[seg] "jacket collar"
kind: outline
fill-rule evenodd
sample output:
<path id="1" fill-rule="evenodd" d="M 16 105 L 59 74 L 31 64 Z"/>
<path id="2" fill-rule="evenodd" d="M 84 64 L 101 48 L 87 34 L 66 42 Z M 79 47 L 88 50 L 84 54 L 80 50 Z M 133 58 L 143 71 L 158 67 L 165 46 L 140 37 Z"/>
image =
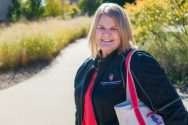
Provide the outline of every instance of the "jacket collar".
<path id="1" fill-rule="evenodd" d="M 98 56 L 95 58 L 94 63 L 94 67 L 97 69 L 99 69 L 99 67 L 104 67 L 108 66 L 110 62 L 112 62 L 114 57 L 117 55 L 118 55 L 118 49 L 115 50 L 108 55 L 104 58 L 103 59 L 100 55 L 99 57 L 99 53 Z M 100 54 L 102 52 L 99 51 Z"/>

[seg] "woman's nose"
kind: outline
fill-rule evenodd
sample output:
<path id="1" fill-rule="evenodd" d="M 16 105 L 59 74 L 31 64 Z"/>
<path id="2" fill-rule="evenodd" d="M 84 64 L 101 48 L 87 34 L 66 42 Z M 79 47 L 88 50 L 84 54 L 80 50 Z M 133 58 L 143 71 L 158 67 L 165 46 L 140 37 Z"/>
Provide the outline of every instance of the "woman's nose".
<path id="1" fill-rule="evenodd" d="M 104 37 L 105 36 L 107 36 L 111 35 L 111 33 L 109 29 L 105 29 L 103 32 Z"/>

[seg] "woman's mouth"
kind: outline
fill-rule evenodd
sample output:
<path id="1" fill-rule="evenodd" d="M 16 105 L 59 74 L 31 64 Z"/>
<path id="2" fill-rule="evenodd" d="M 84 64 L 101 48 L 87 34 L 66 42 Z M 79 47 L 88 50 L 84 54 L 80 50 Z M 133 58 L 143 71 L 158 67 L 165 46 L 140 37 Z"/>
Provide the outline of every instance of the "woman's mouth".
<path id="1" fill-rule="evenodd" d="M 113 40 L 101 40 L 101 44 L 105 45 L 109 45 L 112 44 Z"/>

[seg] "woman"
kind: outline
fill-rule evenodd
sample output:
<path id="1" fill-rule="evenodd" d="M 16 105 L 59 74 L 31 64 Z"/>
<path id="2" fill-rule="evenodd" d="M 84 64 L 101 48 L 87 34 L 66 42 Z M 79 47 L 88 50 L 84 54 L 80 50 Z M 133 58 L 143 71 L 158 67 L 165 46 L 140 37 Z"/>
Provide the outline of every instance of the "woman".
<path id="1" fill-rule="evenodd" d="M 127 15 L 123 9 L 119 5 L 111 3 L 103 3 L 98 9 L 95 14 L 91 28 L 89 34 L 89 43 L 93 59 L 87 59 L 81 66 L 78 70 L 75 79 L 75 92 L 76 114 L 76 125 L 119 125 L 115 112 L 114 107 L 117 104 L 126 100 L 126 92 L 125 85 L 126 77 L 124 63 L 125 63 L 125 59 L 129 51 L 133 49 L 133 38 L 130 23 Z M 188 125 L 188 114 L 180 98 L 171 84 L 166 75 L 164 71 L 152 56 L 146 52 L 142 51 L 137 51 L 133 56 L 131 62 L 131 70 L 134 77 L 135 84 L 137 91 L 139 99 L 148 106 L 148 107 L 162 116 L 166 125 Z"/>

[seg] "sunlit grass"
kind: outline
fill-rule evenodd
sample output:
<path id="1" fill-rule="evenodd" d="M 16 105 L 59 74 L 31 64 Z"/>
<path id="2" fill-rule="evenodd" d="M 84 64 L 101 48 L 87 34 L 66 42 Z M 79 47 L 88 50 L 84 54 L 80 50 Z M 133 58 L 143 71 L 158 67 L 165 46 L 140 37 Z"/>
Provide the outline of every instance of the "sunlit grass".
<path id="1" fill-rule="evenodd" d="M 48 61 L 53 59 L 57 53 L 69 43 L 74 41 L 76 39 L 82 37 L 86 35 L 88 31 L 91 19 L 86 17 L 80 17 L 75 19 L 64 21 L 65 20 L 55 19 L 49 19 L 44 21 L 36 22 L 21 22 L 14 24 L 13 24 L 6 28 L 1 28 L 0 31 L 0 68 L 2 69 L 13 68 L 19 66 L 26 65 L 34 61 L 41 60 L 48 60 Z"/>

